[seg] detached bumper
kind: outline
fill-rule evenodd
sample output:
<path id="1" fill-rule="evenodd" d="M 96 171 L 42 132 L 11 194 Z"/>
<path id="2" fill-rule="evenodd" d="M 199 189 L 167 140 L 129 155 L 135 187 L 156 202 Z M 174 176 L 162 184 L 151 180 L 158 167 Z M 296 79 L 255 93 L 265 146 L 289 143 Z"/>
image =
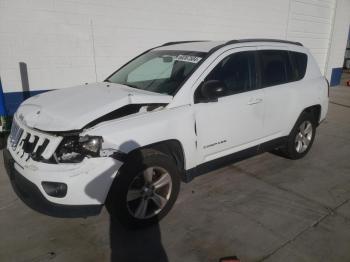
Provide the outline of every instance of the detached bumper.
<path id="1" fill-rule="evenodd" d="M 50 216 L 71 218 L 74 217 L 84 217 L 98 215 L 101 211 L 103 205 L 64 205 L 51 202 L 44 197 L 42 193 L 36 185 L 27 179 L 23 176 L 14 168 L 15 162 L 10 153 L 6 148 L 3 152 L 5 168 L 10 178 L 12 186 L 14 190 L 20 199 L 31 208 L 39 212 Z"/>

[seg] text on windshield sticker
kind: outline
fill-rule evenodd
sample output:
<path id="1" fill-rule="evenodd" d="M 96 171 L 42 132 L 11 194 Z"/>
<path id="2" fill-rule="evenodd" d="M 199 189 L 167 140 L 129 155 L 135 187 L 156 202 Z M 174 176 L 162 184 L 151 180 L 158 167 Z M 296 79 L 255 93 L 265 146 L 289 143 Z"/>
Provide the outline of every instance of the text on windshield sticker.
<path id="1" fill-rule="evenodd" d="M 180 61 L 194 63 L 198 63 L 202 58 L 200 57 L 188 55 L 178 55 L 175 60 Z"/>

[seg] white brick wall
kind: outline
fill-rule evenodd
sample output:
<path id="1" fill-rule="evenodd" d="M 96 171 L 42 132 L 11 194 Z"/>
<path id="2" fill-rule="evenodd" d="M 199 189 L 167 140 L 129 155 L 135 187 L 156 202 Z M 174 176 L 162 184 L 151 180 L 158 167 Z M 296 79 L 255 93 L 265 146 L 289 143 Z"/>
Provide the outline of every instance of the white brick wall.
<path id="1" fill-rule="evenodd" d="M 207 39 L 220 40 L 240 38 L 279 38 L 300 41 L 311 49 L 323 70 L 326 62 L 327 50 L 331 31 L 332 17 L 335 7 L 335 0 L 222 0 L 218 1 L 204 0 L 85 0 L 0 0 L 0 74 L 5 92 L 21 91 L 21 85 L 18 62 L 27 63 L 31 90 L 50 89 L 61 88 L 90 81 L 102 80 L 126 61 L 148 48 L 170 41 L 196 39 Z M 96 62 L 96 76 L 94 60 Z"/>

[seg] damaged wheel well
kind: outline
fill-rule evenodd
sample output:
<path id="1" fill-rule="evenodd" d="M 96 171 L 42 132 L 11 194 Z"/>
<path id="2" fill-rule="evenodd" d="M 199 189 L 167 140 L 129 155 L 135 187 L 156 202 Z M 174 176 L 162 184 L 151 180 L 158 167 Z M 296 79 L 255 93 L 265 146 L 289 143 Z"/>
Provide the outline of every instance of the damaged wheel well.
<path id="1" fill-rule="evenodd" d="M 185 166 L 185 162 L 183 148 L 181 144 L 178 140 L 172 139 L 171 140 L 167 140 L 148 145 L 138 148 L 135 149 L 128 153 L 126 160 L 137 152 L 143 149 L 153 149 L 168 155 L 173 159 L 181 173 L 184 172 Z"/>

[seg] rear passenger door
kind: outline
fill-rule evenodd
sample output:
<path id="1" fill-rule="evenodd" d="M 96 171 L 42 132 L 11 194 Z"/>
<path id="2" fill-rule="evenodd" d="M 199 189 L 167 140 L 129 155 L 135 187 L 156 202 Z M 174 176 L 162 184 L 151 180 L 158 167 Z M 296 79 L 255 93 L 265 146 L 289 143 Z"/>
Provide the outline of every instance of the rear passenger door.
<path id="1" fill-rule="evenodd" d="M 276 51 L 276 47 L 263 46 L 258 48 L 258 54 L 260 66 L 260 72 L 261 86 L 265 92 L 265 107 L 264 130 L 264 135 L 267 141 L 281 136 L 286 135 L 288 124 L 290 121 L 288 118 L 292 109 L 292 104 L 293 89 L 295 88 L 294 83 L 292 83 L 294 77 L 292 65 L 289 56 L 288 49 L 282 47 Z"/>

